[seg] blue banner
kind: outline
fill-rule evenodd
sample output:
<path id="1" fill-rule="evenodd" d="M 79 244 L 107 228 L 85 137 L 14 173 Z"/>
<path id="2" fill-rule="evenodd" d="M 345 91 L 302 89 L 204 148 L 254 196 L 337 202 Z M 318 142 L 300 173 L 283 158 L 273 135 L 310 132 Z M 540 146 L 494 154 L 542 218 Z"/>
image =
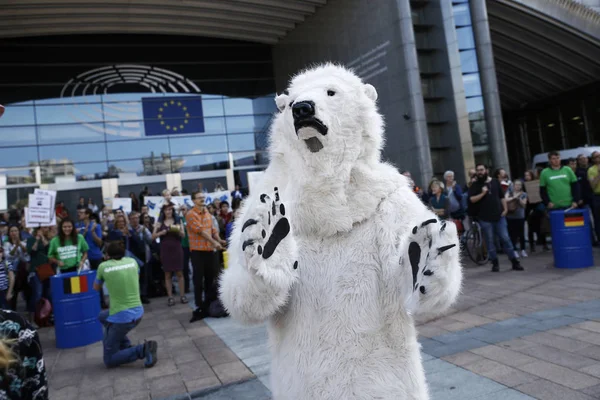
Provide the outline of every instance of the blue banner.
<path id="1" fill-rule="evenodd" d="M 177 97 L 160 97 L 142 98 L 142 104 L 146 137 L 147 136 L 179 134 L 200 133 L 204 132 L 204 127 L 202 101 L 201 96 L 179 96 Z"/>

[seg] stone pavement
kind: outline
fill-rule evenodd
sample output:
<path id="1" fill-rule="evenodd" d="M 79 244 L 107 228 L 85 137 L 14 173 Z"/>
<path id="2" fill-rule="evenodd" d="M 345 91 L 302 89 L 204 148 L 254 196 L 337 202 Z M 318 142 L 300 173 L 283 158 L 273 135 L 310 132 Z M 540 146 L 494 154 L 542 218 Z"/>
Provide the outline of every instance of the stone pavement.
<path id="1" fill-rule="evenodd" d="M 501 273 L 492 274 L 487 267 L 466 266 L 464 287 L 458 303 L 441 317 L 428 321 L 417 321 L 424 362 L 432 400 L 493 400 L 497 399 L 516 400 L 536 399 L 547 400 L 588 400 L 600 398 L 600 267 L 581 270 L 559 270 L 552 267 L 551 253 L 542 253 L 523 260 L 526 272 L 510 271 L 506 257 L 501 258 Z M 179 304 L 172 308 L 167 308 L 165 299 L 156 299 L 146 309 L 144 320 L 131 336 L 132 341 L 155 340 L 159 341 L 159 362 L 154 368 L 145 370 L 140 362 L 109 370 L 103 367 L 101 342 L 79 349 L 57 351 L 51 329 L 40 329 L 49 376 L 52 399 L 180 399 L 199 398 L 215 400 L 234 399 L 269 399 L 269 359 L 265 327 L 242 327 L 230 319 L 210 319 L 192 324 L 188 323 L 192 307 Z"/>

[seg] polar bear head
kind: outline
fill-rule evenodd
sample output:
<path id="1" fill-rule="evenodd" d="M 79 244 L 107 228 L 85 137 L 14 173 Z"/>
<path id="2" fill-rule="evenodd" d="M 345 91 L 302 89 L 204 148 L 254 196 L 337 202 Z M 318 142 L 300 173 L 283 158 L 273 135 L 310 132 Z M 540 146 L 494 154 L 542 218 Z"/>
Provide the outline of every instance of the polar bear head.
<path id="1" fill-rule="evenodd" d="M 311 167 L 317 168 L 324 173 L 328 170 L 337 173 L 357 163 L 371 163 L 379 161 L 383 140 L 383 120 L 376 107 L 377 92 L 373 86 L 365 83 L 351 71 L 341 66 L 328 63 L 305 70 L 293 77 L 287 90 L 275 98 L 279 111 L 274 120 L 271 132 L 271 156 L 283 156 L 294 168 Z"/>

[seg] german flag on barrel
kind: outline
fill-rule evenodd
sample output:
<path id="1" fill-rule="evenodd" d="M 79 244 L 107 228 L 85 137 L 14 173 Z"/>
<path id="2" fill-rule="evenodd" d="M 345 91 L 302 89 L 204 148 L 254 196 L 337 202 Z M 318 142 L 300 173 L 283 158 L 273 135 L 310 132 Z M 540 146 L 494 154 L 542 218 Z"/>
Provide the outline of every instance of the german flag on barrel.
<path id="1" fill-rule="evenodd" d="M 63 288 L 64 294 L 76 294 L 81 293 L 88 292 L 88 284 L 87 275 L 78 276 L 69 278 L 63 278 Z"/>
<path id="2" fill-rule="evenodd" d="M 564 221 L 565 228 L 566 227 L 577 227 L 584 226 L 584 218 L 583 214 L 565 214 Z"/>

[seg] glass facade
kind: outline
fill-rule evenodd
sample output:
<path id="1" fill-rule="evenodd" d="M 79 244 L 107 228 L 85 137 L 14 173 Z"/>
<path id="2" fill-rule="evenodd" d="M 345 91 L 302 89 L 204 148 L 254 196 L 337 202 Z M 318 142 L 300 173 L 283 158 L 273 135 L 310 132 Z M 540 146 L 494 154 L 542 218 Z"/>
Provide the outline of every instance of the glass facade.
<path id="1" fill-rule="evenodd" d="M 453 0 L 452 5 L 460 55 L 462 75 L 465 92 L 467 109 L 469 117 L 471 134 L 476 162 L 480 162 L 489 163 L 490 159 L 489 152 L 489 142 L 485 120 L 484 111 L 484 106 L 476 51 L 471 19 L 469 4 L 469 0 Z"/>
<path id="2" fill-rule="evenodd" d="M 198 99 L 199 94 L 120 93 L 112 94 L 38 100 L 6 105 L 6 111 L 0 122 L 0 168 L 11 168 L 1 173 L 7 174 L 8 184 L 36 182 L 36 173 L 41 174 L 41 183 L 55 183 L 58 177 L 73 177 L 77 180 L 90 180 L 117 177 L 123 174 L 134 174 L 140 176 L 223 169 L 229 168 L 229 152 L 233 155 L 233 167 L 263 167 L 268 163 L 266 155 L 267 131 L 276 106 L 272 96 L 256 98 L 232 98 L 216 95 L 201 95 L 201 108 L 198 115 L 190 115 L 191 110 L 186 112 L 186 104 L 193 98 Z M 148 113 L 147 103 L 167 100 L 173 108 L 179 104 L 176 117 L 162 116 L 161 111 Z M 157 126 L 158 132 L 150 131 L 148 126 Z"/>

